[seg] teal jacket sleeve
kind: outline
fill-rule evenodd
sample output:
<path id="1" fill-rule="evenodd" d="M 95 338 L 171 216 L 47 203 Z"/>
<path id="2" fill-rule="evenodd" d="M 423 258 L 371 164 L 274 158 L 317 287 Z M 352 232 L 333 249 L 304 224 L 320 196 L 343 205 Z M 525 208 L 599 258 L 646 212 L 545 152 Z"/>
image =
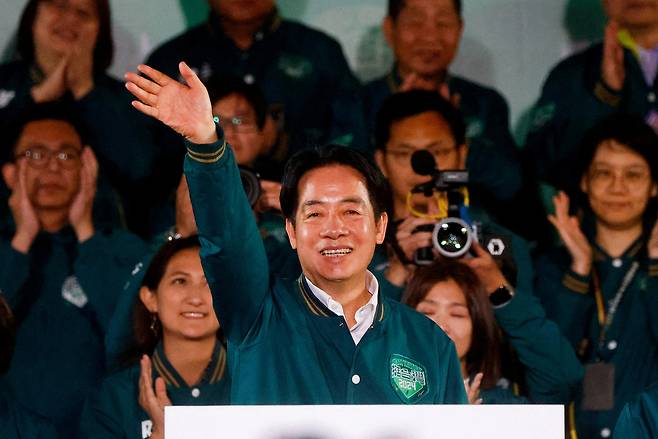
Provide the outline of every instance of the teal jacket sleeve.
<path id="1" fill-rule="evenodd" d="M 653 337 L 655 343 L 658 344 L 658 318 L 655 314 L 658 310 L 658 259 L 650 259 L 648 265 L 648 275 L 646 281 L 646 286 L 643 296 L 647 306 L 645 308 L 649 313 L 655 316 L 649 319 L 649 321 Z"/>
<path id="2" fill-rule="evenodd" d="M 74 264 L 74 272 L 89 300 L 88 306 L 90 307 L 104 332 L 106 332 L 124 283 L 129 276 L 134 266 L 147 251 L 146 246 L 140 239 L 129 233 L 121 231 L 107 232 L 97 231 L 92 237 L 78 246 L 78 254 Z"/>
<path id="3" fill-rule="evenodd" d="M 589 293 L 590 277 L 581 276 L 573 272 L 559 261 L 569 257 L 561 251 L 561 253 L 547 254 L 540 255 L 536 261 L 535 294 L 540 300 L 549 318 L 557 324 L 563 334 L 575 349 L 578 349 L 579 344 L 586 335 L 591 316 L 595 309 L 594 297 Z"/>
<path id="4" fill-rule="evenodd" d="M 647 439 L 658 437 L 658 388 L 654 385 L 634 400 L 625 405 L 620 414 L 615 428 L 613 438 L 620 438 Z"/>
<path id="5" fill-rule="evenodd" d="M 496 320 L 517 353 L 520 361 L 525 367 L 525 376 L 530 399 L 535 402 L 548 403 L 569 403 L 583 376 L 583 369 L 571 345 L 562 335 L 558 326 L 547 318 L 539 302 L 532 294 L 521 293 L 516 295 L 509 303 L 495 310 Z"/>
<path id="6" fill-rule="evenodd" d="M 269 294 L 269 267 L 263 243 L 252 211 L 245 195 L 233 153 L 224 140 L 222 131 L 218 126 L 219 143 L 204 145 L 187 144 L 188 149 L 184 167 L 201 244 L 201 258 L 205 274 L 213 295 L 213 304 L 223 330 L 229 341 L 240 344 L 255 323 Z"/>
<path id="7" fill-rule="evenodd" d="M 22 286 L 28 279 L 30 267 L 30 260 L 29 255 L 23 254 L 13 249 L 9 241 L 0 242 L 0 292 L 8 302 L 11 307 L 15 308 L 21 300 L 20 294 L 20 290 Z"/>

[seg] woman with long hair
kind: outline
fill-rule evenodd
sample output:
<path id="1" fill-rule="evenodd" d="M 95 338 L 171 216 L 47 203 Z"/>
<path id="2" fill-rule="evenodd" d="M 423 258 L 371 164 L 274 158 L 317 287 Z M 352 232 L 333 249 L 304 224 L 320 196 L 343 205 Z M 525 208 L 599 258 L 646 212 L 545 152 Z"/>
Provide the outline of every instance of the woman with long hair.
<path id="1" fill-rule="evenodd" d="M 81 437 L 106 438 L 125 438 L 140 437 L 163 438 L 164 405 L 215 405 L 228 403 L 228 379 L 226 375 L 226 352 L 218 321 L 212 306 L 212 297 L 201 265 L 198 238 L 193 236 L 167 241 L 153 258 L 145 273 L 133 313 L 133 344 L 126 352 L 123 369 L 106 378 L 97 392 L 87 400 L 81 423 Z"/>
<path id="2" fill-rule="evenodd" d="M 582 376 L 582 370 L 572 349 L 560 334 L 558 326 L 547 320 L 538 301 L 527 291 L 513 292 L 513 287 L 507 283 L 492 257 L 476 244 L 476 257 L 465 262 L 441 258 L 430 265 L 418 268 L 409 282 L 403 298 L 403 302 L 429 317 L 446 332 L 455 344 L 470 402 L 481 402 L 486 404 L 531 402 L 554 403 L 565 403 L 569 401 Z M 503 376 L 501 338 L 504 334 L 523 365 L 524 386 L 527 390 L 527 398 L 514 394 L 509 378 Z M 501 301 L 499 297 L 501 288 L 507 290 L 508 297 Z"/>

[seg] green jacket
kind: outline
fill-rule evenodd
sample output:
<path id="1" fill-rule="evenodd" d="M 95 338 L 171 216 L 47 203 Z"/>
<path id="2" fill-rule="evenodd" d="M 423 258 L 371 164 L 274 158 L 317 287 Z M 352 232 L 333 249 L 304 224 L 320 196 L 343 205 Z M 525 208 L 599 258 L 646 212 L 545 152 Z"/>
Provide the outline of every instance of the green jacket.
<path id="1" fill-rule="evenodd" d="M 132 366 L 110 375 L 104 379 L 100 386 L 87 400 L 81 418 L 79 435 L 80 439 L 133 439 L 150 437 L 152 422 L 139 404 L 140 363 L 138 362 Z M 154 382 L 158 376 L 165 380 L 167 394 L 173 405 L 219 405 L 228 403 L 229 389 L 229 381 L 226 375 L 226 352 L 222 344 L 218 342 L 210 362 L 199 383 L 189 387 L 168 360 L 164 352 L 163 345 L 159 344 L 151 357 L 153 367 L 152 374 Z"/>
<path id="2" fill-rule="evenodd" d="M 5 439 L 57 439 L 57 434 L 53 425 L 44 418 L 33 413 L 21 407 L 9 390 L 4 385 L 0 384 L 0 438 Z"/>
<path id="3" fill-rule="evenodd" d="M 584 51 L 574 55 L 559 63 L 549 74 L 544 84 L 541 95 L 532 113 L 530 130 L 526 140 L 526 151 L 537 178 L 559 188 L 576 189 L 580 179 L 575 159 L 584 133 L 599 120 L 618 111 L 633 113 L 644 117 L 652 110 L 658 110 L 658 82 L 647 86 L 637 57 L 628 49 L 624 50 L 625 81 L 620 94 L 610 92 L 601 81 L 602 44 L 596 44 Z"/>
<path id="4" fill-rule="evenodd" d="M 243 191 L 232 151 L 222 141 L 209 145 L 188 145 L 185 170 L 202 245 L 201 256 L 207 280 L 213 293 L 213 304 L 228 340 L 228 370 L 232 380 L 231 404 L 375 404 L 398 403 L 466 403 L 459 364 L 453 344 L 433 322 L 412 310 L 380 294 L 374 322 L 359 344 L 355 345 L 344 319 L 328 311 L 309 290 L 303 276 L 296 280 L 277 280 L 270 276 L 266 255 L 250 208 Z"/>
<path id="5" fill-rule="evenodd" d="M 497 200 L 510 201 L 522 188 L 522 175 L 518 149 L 509 129 L 509 111 L 505 99 L 496 91 L 460 77 L 449 75 L 448 80 L 450 91 L 460 95 L 460 109 L 464 117 L 467 129 L 466 134 L 469 145 L 466 167 L 469 172 L 470 186 Z M 372 137 L 374 132 L 377 113 L 385 100 L 399 89 L 401 81 L 394 68 L 389 74 L 365 85 L 363 90 L 368 132 Z"/>
<path id="6" fill-rule="evenodd" d="M 633 261 L 641 261 L 641 267 L 626 290 L 612 324 L 600 346 L 599 341 L 601 329 L 591 277 L 578 276 L 569 269 L 571 258 L 565 249 L 557 249 L 540 254 L 537 259 L 537 274 L 535 291 L 543 303 L 549 317 L 559 325 L 561 331 L 579 353 L 582 363 L 604 362 L 615 366 L 614 387 L 614 409 L 607 411 L 590 411 L 581 408 L 581 395 L 575 398 L 575 418 L 578 434 L 582 437 L 598 436 L 603 430 L 612 431 L 618 416 L 624 405 L 650 384 L 658 380 L 658 320 L 655 314 L 658 309 L 658 261 L 646 260 L 642 255 L 643 240 L 637 240 L 621 258 L 613 259 L 597 246 L 594 246 L 594 269 L 600 278 L 603 303 L 607 304 L 615 295 Z"/>
<path id="7" fill-rule="evenodd" d="M 324 143 L 335 142 L 365 150 L 367 141 L 359 83 L 350 70 L 339 43 L 328 35 L 299 23 L 280 18 L 276 9 L 263 27 L 254 36 L 254 41 L 250 48 L 242 50 L 224 33 L 218 17 L 212 12 L 207 21 L 163 44 L 149 56 L 147 63 L 174 78 L 179 78 L 178 63 L 182 60 L 198 72 L 203 82 L 218 74 L 231 74 L 257 84 L 262 90 L 272 112 L 277 114 L 289 138 L 288 153 L 283 158 L 300 149 Z"/>
<path id="8" fill-rule="evenodd" d="M 658 437 L 658 386 L 654 385 L 648 389 L 630 402 L 625 405 L 618 419 L 614 432 L 614 437 L 621 439 L 627 438 L 640 439 L 652 439 Z"/>
<path id="9" fill-rule="evenodd" d="M 103 334 L 107 327 L 123 281 L 145 249 L 139 238 L 125 232 L 108 232 L 98 231 L 88 240 L 79 245 L 72 229 L 68 226 L 57 234 L 40 233 L 26 256 L 16 251 L 10 245 L 11 232 L 0 243 L 0 289 L 14 312 L 17 324 L 16 346 L 9 372 L 2 378 L 21 404 L 52 421 L 62 437 L 72 437 L 72 431 L 77 425 L 80 408 L 89 390 L 100 381 L 104 371 Z"/>

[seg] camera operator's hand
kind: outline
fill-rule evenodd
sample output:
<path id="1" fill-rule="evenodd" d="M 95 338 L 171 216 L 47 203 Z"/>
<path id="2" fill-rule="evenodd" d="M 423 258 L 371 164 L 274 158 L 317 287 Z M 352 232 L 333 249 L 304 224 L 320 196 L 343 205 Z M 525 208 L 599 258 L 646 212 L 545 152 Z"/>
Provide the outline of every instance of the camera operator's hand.
<path id="1" fill-rule="evenodd" d="M 280 199 L 281 183 L 273 181 L 263 180 L 260 182 L 262 191 L 260 198 L 256 204 L 255 209 L 258 212 L 264 212 L 270 210 L 281 211 Z"/>
<path id="2" fill-rule="evenodd" d="M 555 209 L 555 215 L 548 215 L 548 219 L 558 232 L 572 259 L 571 270 L 576 273 L 582 276 L 586 276 L 590 274 L 592 263 L 592 249 L 587 239 L 580 228 L 578 217 L 573 216 L 569 216 L 569 198 L 564 192 L 560 191 L 557 195 L 553 197 L 553 202 Z"/>
<path id="3" fill-rule="evenodd" d="M 173 129 L 191 142 L 198 144 L 209 144 L 218 140 L 210 101 L 207 90 L 195 73 L 182 61 L 179 65 L 179 70 L 187 85 L 178 82 L 166 75 L 146 65 L 139 65 L 138 69 L 146 78 L 132 72 L 126 73 L 125 78 L 127 80 L 126 87 L 140 101 L 133 101 L 132 105 L 139 111 L 160 121 Z"/>
<path id="4" fill-rule="evenodd" d="M 471 248 L 475 251 L 475 256 L 471 258 L 464 258 L 460 259 L 461 262 L 469 266 L 476 274 L 488 294 L 495 292 L 500 286 L 509 284 L 502 273 L 499 266 L 489 252 L 482 247 L 477 242 L 473 242 Z"/>
<path id="5" fill-rule="evenodd" d="M 413 233 L 416 228 L 423 225 L 434 225 L 434 220 L 412 217 L 408 217 L 398 225 L 395 238 L 399 247 L 407 261 L 413 261 L 416 250 L 426 247 L 432 247 L 432 232 L 421 232 Z M 406 265 L 396 256 L 392 256 L 389 260 L 389 266 L 385 274 L 388 281 L 397 286 L 403 286 L 406 282 L 410 274 L 413 272 L 414 266 Z"/>

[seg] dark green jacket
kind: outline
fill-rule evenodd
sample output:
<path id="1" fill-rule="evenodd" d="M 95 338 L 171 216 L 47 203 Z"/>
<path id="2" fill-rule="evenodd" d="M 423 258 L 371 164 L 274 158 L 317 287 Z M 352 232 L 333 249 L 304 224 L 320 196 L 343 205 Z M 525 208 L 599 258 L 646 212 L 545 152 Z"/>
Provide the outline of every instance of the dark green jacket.
<path id="1" fill-rule="evenodd" d="M 469 172 L 470 186 L 498 200 L 512 200 L 522 187 L 522 176 L 518 150 L 509 130 L 509 111 L 505 99 L 495 90 L 487 88 L 461 77 L 451 75 L 448 79 L 451 94 L 460 94 L 460 109 L 464 117 L 467 129 L 466 134 L 469 146 L 466 167 Z M 364 85 L 364 103 L 369 135 L 374 134 L 376 115 L 385 99 L 397 91 L 401 81 L 394 69 L 390 74 Z"/>
<path id="2" fill-rule="evenodd" d="M 189 145 L 185 169 L 202 245 L 201 256 L 207 280 L 213 293 L 213 304 L 228 340 L 228 371 L 232 381 L 231 404 L 375 404 L 398 403 L 466 403 L 459 363 L 453 344 L 433 322 L 412 310 L 379 294 L 374 323 L 356 347 L 344 319 L 328 311 L 309 290 L 302 276 L 297 280 L 276 280 L 270 276 L 266 255 L 250 208 L 243 191 L 232 151 L 221 142 L 208 145 Z"/>
<path id="3" fill-rule="evenodd" d="M 44 418 L 33 413 L 25 409 L 17 402 L 15 397 L 11 393 L 4 385 L 0 384 L 0 438 L 5 439 L 57 439 L 57 434 L 53 425 Z"/>
<path id="4" fill-rule="evenodd" d="M 83 439 L 145 439 L 149 437 L 152 425 L 151 420 L 139 404 L 140 363 L 106 377 L 99 388 L 87 400 L 81 418 L 79 437 Z M 165 380 L 167 395 L 173 405 L 219 405 L 228 403 L 229 389 L 229 381 L 226 375 L 226 352 L 222 344 L 218 342 L 211 360 L 199 383 L 189 387 L 168 360 L 160 343 L 151 357 L 153 367 L 152 374 L 154 382 L 158 376 Z"/>
<path id="5" fill-rule="evenodd" d="M 549 74 L 544 84 L 541 95 L 533 111 L 530 131 L 526 140 L 526 150 L 537 177 L 559 188 L 574 189 L 579 184 L 580 176 L 575 160 L 583 134 L 599 120 L 618 111 L 634 113 L 644 117 L 652 110 L 658 110 L 658 83 L 647 85 L 637 58 L 630 50 L 624 49 L 625 80 L 621 94 L 610 93 L 601 81 L 602 44 L 597 44 L 584 51 L 574 55 L 559 63 Z"/>
<path id="6" fill-rule="evenodd" d="M 617 260 L 610 258 L 599 246 L 594 246 L 594 268 L 600 277 L 603 300 L 605 304 L 615 295 L 624 277 L 634 260 L 639 260 L 642 265 L 623 297 L 611 327 L 607 332 L 601 347 L 598 342 L 601 329 L 598 318 L 591 277 L 582 277 L 570 271 L 571 258 L 565 249 L 557 249 L 540 254 L 537 259 L 537 274 L 535 291 L 543 303 L 549 317 L 559 325 L 562 332 L 579 354 L 583 363 L 590 363 L 600 361 L 615 365 L 614 398 L 614 408 L 609 411 L 590 411 L 581 409 L 579 396 L 575 402 L 576 429 L 581 437 L 593 437 L 605 429 L 612 431 L 622 407 L 650 384 L 658 380 L 658 327 L 656 313 L 658 309 L 658 261 L 648 261 L 641 256 L 643 242 L 639 240 L 629 248 L 623 256 Z"/>
<path id="7" fill-rule="evenodd" d="M 619 439 L 631 438 L 636 439 L 652 439 L 658 437 L 658 386 L 654 385 L 648 389 L 632 401 L 625 405 L 618 419 L 614 432 L 614 438 Z"/>
<path id="8" fill-rule="evenodd" d="M 148 58 L 148 64 L 175 78 L 179 78 L 178 63 L 182 60 L 198 72 L 203 82 L 215 74 L 231 74 L 255 83 L 261 88 L 272 111 L 278 113 L 290 141 L 288 154 L 305 147 L 334 142 L 365 150 L 367 141 L 359 83 L 350 70 L 339 43 L 327 35 L 302 24 L 283 19 L 275 11 L 262 29 L 255 34 L 252 46 L 246 50 L 241 50 L 226 36 L 216 15 L 211 14 L 207 21 L 162 45 Z"/>
<path id="9" fill-rule="evenodd" d="M 16 251 L 10 245 L 10 233 L 0 243 L 0 289 L 14 311 L 17 324 L 16 346 L 9 373 L 2 378 L 22 405 L 53 421 L 62 437 L 71 437 L 83 402 L 89 390 L 100 381 L 104 371 L 103 334 L 108 325 L 122 283 L 145 250 L 139 239 L 125 232 L 108 232 L 98 231 L 88 240 L 79 245 L 72 229 L 68 227 L 56 234 L 40 233 L 26 256 Z"/>

